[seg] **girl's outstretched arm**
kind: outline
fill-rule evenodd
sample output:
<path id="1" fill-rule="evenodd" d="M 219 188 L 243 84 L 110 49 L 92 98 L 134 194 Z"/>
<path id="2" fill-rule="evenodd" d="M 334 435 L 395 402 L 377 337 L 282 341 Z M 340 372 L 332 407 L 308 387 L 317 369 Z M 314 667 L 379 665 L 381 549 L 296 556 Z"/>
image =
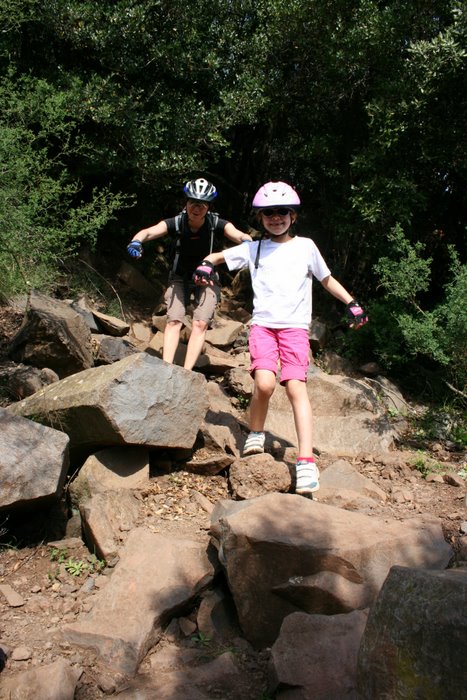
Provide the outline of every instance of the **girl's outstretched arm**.
<path id="1" fill-rule="evenodd" d="M 322 279 L 321 282 L 322 286 L 333 296 L 341 301 L 345 304 L 349 304 L 353 298 L 349 293 L 342 285 L 342 284 L 330 275 Z"/>
<path id="2" fill-rule="evenodd" d="M 320 281 L 321 283 L 326 290 L 336 298 L 346 304 L 346 308 L 348 323 L 349 326 L 357 330 L 368 322 L 368 316 L 361 306 L 360 303 L 355 300 L 340 283 L 331 276 L 329 276 Z"/>

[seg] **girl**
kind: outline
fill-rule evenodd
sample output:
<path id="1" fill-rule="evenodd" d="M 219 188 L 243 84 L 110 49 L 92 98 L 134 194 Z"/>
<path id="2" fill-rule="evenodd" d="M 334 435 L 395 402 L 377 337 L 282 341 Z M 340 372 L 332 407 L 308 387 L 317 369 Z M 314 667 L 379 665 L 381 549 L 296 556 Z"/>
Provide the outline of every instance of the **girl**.
<path id="1" fill-rule="evenodd" d="M 294 237 L 291 229 L 296 220 L 300 201 L 298 194 L 290 185 L 280 181 L 267 183 L 260 188 L 253 199 L 253 207 L 267 237 L 259 241 L 246 242 L 221 252 L 208 255 L 194 273 L 195 284 L 212 285 L 216 275 L 214 267 L 225 261 L 230 270 L 248 267 L 251 274 L 254 298 L 249 344 L 251 360 L 250 370 L 254 379 L 254 391 L 250 407 L 250 431 L 243 450 L 244 456 L 264 452 L 265 435 L 264 428 L 269 402 L 275 388 L 278 360 L 280 364 L 280 383 L 285 386 L 287 396 L 291 404 L 298 441 L 298 455 L 296 463 L 296 494 L 310 495 L 319 489 L 319 471 L 314 460 L 312 444 L 312 411 L 306 387 L 307 370 L 309 362 L 309 329 L 311 321 L 311 285 L 313 275 L 327 291 L 346 305 L 350 326 L 360 328 L 368 319 L 359 304 L 331 274 L 315 243 L 310 238 Z"/>

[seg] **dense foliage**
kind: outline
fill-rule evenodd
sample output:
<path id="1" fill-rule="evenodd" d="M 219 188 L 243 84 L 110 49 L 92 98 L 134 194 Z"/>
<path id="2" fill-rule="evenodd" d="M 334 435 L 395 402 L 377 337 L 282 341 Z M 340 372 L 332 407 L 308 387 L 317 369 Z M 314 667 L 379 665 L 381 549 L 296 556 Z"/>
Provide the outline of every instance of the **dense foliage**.
<path id="1" fill-rule="evenodd" d="M 357 342 L 389 368 L 399 368 L 411 362 L 434 369 L 461 392 L 466 378 L 465 251 L 467 163 L 466 104 L 466 3 L 454 0 L 267 0 L 198 1 L 162 0 L 5 0 L 0 8 L 0 93 L 2 105 L 0 116 L 0 291 L 4 297 L 26 286 L 52 287 L 60 265 L 84 244 L 111 246 L 115 255 L 124 255 L 125 243 L 135 230 L 177 210 L 183 180 L 202 173 L 219 185 L 219 210 L 245 228 L 252 194 L 263 180 L 281 178 L 295 184 L 304 202 L 298 232 L 314 237 L 337 277 L 372 310 L 372 323 L 363 329 Z"/>

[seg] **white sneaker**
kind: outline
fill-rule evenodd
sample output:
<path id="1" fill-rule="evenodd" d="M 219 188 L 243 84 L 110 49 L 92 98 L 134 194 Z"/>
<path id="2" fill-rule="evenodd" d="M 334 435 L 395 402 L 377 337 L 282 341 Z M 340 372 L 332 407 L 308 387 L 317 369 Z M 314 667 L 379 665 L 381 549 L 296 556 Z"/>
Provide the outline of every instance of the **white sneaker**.
<path id="1" fill-rule="evenodd" d="M 300 495 L 312 493 L 319 490 L 319 470 L 314 462 L 301 461 L 297 461 L 296 466 L 296 484 L 295 493 Z"/>
<path id="2" fill-rule="evenodd" d="M 250 432 L 246 440 L 243 450 L 243 456 L 246 456 L 254 454 L 259 454 L 264 452 L 265 436 L 265 432 Z"/>

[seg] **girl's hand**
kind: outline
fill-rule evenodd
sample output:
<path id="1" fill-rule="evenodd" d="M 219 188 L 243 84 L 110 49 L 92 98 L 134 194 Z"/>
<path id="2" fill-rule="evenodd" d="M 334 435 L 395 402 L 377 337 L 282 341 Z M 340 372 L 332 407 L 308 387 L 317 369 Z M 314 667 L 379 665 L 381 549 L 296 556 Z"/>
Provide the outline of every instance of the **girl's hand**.
<path id="1" fill-rule="evenodd" d="M 219 283 L 219 277 L 212 263 L 206 260 L 204 260 L 196 269 L 193 275 L 193 280 L 196 285 L 201 286 L 214 286 L 215 283 Z"/>
<path id="2" fill-rule="evenodd" d="M 360 305 L 358 301 L 353 300 L 347 304 L 346 309 L 348 319 L 348 323 L 350 327 L 356 330 L 365 325 L 368 321 L 368 317 Z"/>

